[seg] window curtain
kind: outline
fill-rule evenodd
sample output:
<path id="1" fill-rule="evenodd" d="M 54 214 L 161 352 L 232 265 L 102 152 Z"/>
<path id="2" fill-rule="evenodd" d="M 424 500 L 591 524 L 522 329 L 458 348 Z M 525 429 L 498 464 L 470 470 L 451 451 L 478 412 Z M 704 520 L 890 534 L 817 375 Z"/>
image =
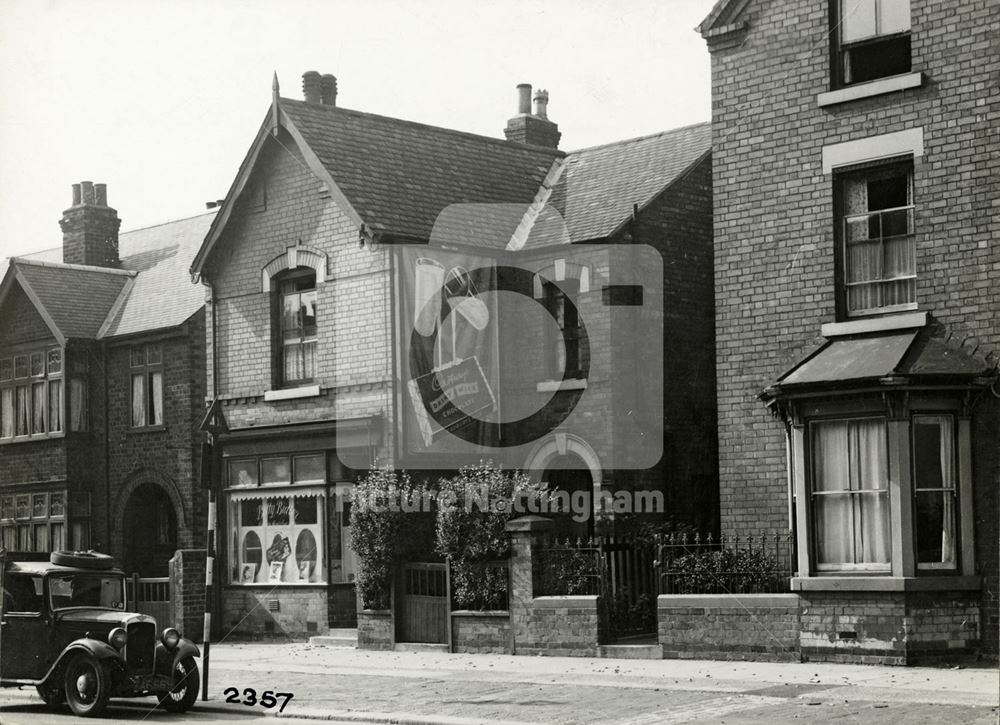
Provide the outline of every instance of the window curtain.
<path id="1" fill-rule="evenodd" d="M 852 458 L 852 488 L 863 492 L 855 496 L 855 562 L 869 564 L 889 564 L 890 558 L 888 491 L 887 493 L 888 469 L 885 427 L 881 420 L 851 422 L 852 444 L 857 453 Z"/>
<path id="2" fill-rule="evenodd" d="M 53 380 L 49 382 L 48 398 L 49 410 L 49 430 L 53 432 L 63 431 L 63 384 L 62 380 Z"/>
<path id="3" fill-rule="evenodd" d="M 82 431 L 86 430 L 87 413 L 86 383 L 83 379 L 77 378 L 73 378 L 70 382 L 70 387 L 69 392 L 70 398 L 69 402 L 70 408 L 69 412 L 70 418 L 70 430 L 75 431 Z"/>
<path id="4" fill-rule="evenodd" d="M 151 414 L 149 418 L 150 424 L 157 425 L 163 424 L 163 376 L 162 372 L 154 372 L 149 375 L 150 384 Z"/>
<path id="5" fill-rule="evenodd" d="M 833 565 L 852 561 L 851 496 L 848 492 L 850 488 L 848 468 L 845 464 L 848 459 L 848 426 L 846 422 L 815 424 L 815 490 L 824 494 L 814 497 L 817 551 L 817 563 L 821 565 Z"/>
<path id="6" fill-rule="evenodd" d="M 816 529 L 817 565 L 829 569 L 849 565 L 887 565 L 890 561 L 890 526 L 887 485 L 888 465 L 884 421 L 880 419 L 824 422 L 813 424 L 814 480 L 814 524 Z"/>
<path id="7" fill-rule="evenodd" d="M 12 437 L 14 434 L 14 389 L 10 388 L 5 388 L 0 391 L 0 437 Z"/>
<path id="8" fill-rule="evenodd" d="M 29 403 L 30 397 L 30 390 L 28 386 L 21 385 L 16 388 L 16 435 L 27 435 L 30 430 L 30 407 Z"/>
<path id="9" fill-rule="evenodd" d="M 146 407 L 146 400 L 144 386 L 145 374 L 136 374 L 132 376 L 132 427 L 140 427 L 146 425 L 147 416 Z"/>
<path id="10" fill-rule="evenodd" d="M 951 425 L 947 425 L 944 419 L 939 427 L 940 435 L 940 461 L 941 473 L 943 505 L 942 517 L 941 563 L 956 565 L 956 550 L 955 521 L 956 523 L 953 439 Z"/>

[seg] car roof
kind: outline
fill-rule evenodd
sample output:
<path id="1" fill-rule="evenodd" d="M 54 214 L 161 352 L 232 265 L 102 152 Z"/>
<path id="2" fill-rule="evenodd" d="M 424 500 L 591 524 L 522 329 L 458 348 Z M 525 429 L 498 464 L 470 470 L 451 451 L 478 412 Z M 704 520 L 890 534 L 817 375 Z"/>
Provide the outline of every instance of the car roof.
<path id="1" fill-rule="evenodd" d="M 109 574 L 124 575 L 120 569 L 99 569 L 76 567 L 71 567 L 54 564 L 48 561 L 14 561 L 8 560 L 5 565 L 5 571 L 12 573 L 38 574 L 53 573 L 65 573 L 98 574 L 105 575 Z"/>

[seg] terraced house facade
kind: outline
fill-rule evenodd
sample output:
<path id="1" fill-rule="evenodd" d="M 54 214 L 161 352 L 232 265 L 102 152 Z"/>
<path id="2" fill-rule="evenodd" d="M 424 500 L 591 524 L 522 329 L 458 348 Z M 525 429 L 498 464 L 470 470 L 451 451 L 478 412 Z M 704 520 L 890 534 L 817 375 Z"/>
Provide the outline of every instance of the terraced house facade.
<path id="1" fill-rule="evenodd" d="M 715 471 L 709 127 L 703 124 L 567 154 L 557 148 L 560 132 L 547 115 L 548 94 L 519 87 L 518 113 L 506 124 L 506 141 L 340 108 L 333 76 L 304 75 L 305 101 L 279 97 L 276 82 L 271 107 L 190 271 L 207 288 L 207 388 L 219 465 L 219 546 L 223 624 L 245 633 L 302 634 L 353 625 L 357 613 L 348 498 L 358 476 L 374 466 L 390 466 L 432 478 L 485 457 L 525 470 L 559 488 L 591 494 L 633 488 L 657 489 L 682 518 L 713 510 Z M 439 407 L 419 404 L 422 365 L 469 379 L 462 386 L 478 414 L 507 400 L 509 421 L 530 419 L 530 435 L 508 448 L 468 447 L 444 437 Z M 615 272 L 612 250 L 639 240 L 659 251 L 645 306 L 639 294 L 622 300 L 606 291 Z M 534 328 L 521 317 L 503 314 L 480 293 L 509 291 L 552 319 Z M 612 464 L 613 454 L 655 429 L 657 455 L 642 471 Z M 665 330 L 664 339 L 636 336 L 646 309 Z M 642 359 L 622 343 L 627 330 L 652 347 Z M 477 358 L 461 351 L 472 343 L 485 345 Z M 510 436 L 513 429 L 497 425 L 491 435 Z M 520 272 L 509 272 L 516 251 Z"/>
<path id="2" fill-rule="evenodd" d="M 212 218 L 210 214 L 119 234 L 118 212 L 108 205 L 105 184 L 73 184 L 73 204 L 62 215 L 63 246 L 9 261 L 0 289 L 0 537 L 7 550 L 32 551 L 93 548 L 114 555 L 127 572 L 147 577 L 167 576 L 169 560 L 177 549 L 204 543 L 205 506 L 199 484 L 201 437 L 198 427 L 204 408 L 204 315 L 201 291 L 189 284 L 186 269 Z"/>
<path id="3" fill-rule="evenodd" d="M 998 5 L 987 0 L 938 3 L 921 0 L 721 0 L 699 28 L 712 53 L 716 322 L 722 529 L 738 533 L 793 528 L 797 543 L 797 574 L 791 585 L 801 596 L 801 653 L 807 657 L 903 663 L 926 657 L 983 650 L 996 656 L 998 633 L 998 490 L 1000 486 L 1000 295 L 1000 223 L 995 209 L 1000 192 Z"/>

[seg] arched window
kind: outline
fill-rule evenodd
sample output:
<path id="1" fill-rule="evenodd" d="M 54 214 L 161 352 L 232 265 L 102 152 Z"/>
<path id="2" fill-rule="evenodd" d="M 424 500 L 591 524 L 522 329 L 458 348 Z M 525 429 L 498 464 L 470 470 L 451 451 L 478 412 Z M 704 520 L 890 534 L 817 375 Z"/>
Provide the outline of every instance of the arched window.
<path id="1" fill-rule="evenodd" d="M 274 278 L 276 359 L 279 385 L 291 386 L 312 382 L 316 376 L 317 320 L 317 302 L 316 275 L 313 269 L 300 267 L 281 274 Z"/>

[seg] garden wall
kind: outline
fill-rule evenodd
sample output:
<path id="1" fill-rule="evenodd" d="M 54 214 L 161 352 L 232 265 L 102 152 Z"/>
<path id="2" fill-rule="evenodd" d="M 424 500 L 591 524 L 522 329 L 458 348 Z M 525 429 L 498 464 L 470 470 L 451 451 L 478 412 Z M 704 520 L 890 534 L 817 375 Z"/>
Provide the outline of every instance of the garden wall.
<path id="1" fill-rule="evenodd" d="M 510 613 L 506 611 L 475 611 L 461 610 L 451 612 L 452 640 L 452 651 L 459 653 L 498 654 L 510 654 L 512 650 L 512 635 Z"/>
<path id="2" fill-rule="evenodd" d="M 357 616 L 357 645 L 359 649 L 384 650 L 392 650 L 395 644 L 394 629 L 394 621 L 391 610 L 370 610 L 366 609 L 360 611 Z"/>
<path id="3" fill-rule="evenodd" d="M 658 597 L 658 636 L 665 658 L 738 659 L 773 661 L 799 661 L 799 596 L 794 594 L 710 594 L 706 595 L 662 595 Z"/>

